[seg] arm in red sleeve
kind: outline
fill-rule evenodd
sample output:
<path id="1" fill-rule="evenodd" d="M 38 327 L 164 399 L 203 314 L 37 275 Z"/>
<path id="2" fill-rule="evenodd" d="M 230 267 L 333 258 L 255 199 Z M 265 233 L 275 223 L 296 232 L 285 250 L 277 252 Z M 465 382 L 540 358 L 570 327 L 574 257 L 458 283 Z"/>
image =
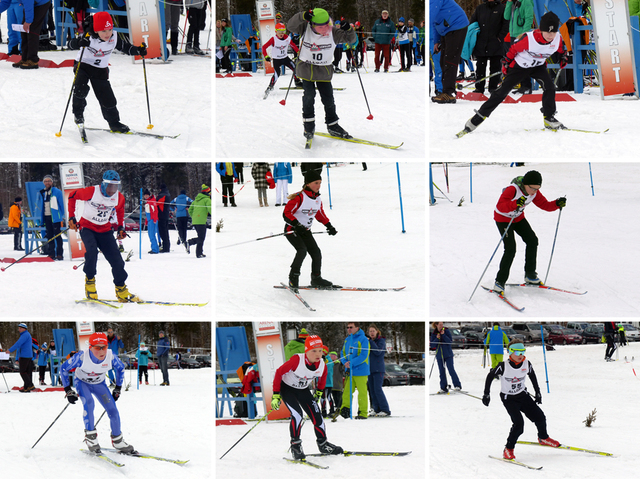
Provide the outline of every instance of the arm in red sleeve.
<path id="1" fill-rule="evenodd" d="M 517 198 L 513 199 L 515 195 L 516 191 L 515 186 L 508 186 L 502 193 L 500 197 L 496 206 L 499 211 L 506 213 L 516 210 L 517 206 Z"/>
<path id="2" fill-rule="evenodd" d="M 528 36 L 524 34 L 513 44 L 512 44 L 507 53 L 506 57 L 513 62 L 517 54 L 528 49 L 529 48 L 528 41 Z"/>
<path id="3" fill-rule="evenodd" d="M 75 190 L 70 194 L 68 201 L 68 205 L 69 217 L 75 217 L 75 211 L 76 201 L 87 201 L 91 199 L 95 191 L 95 187 L 91 186 L 92 187 L 88 187 Z"/>
<path id="4" fill-rule="evenodd" d="M 550 212 L 560 209 L 554 201 L 548 201 L 539 190 L 533 200 L 533 203 L 538 207 L 546 211 Z"/>
<path id="5" fill-rule="evenodd" d="M 302 203 L 302 198 L 301 194 L 297 194 L 294 198 L 287 202 L 283 214 L 284 221 L 291 226 L 294 222 L 298 222 L 294 215 Z"/>
<path id="6" fill-rule="evenodd" d="M 295 53 L 299 53 L 299 49 L 296 45 L 296 44 L 291 41 L 290 44 L 290 45 L 294 51 Z"/>
<path id="7" fill-rule="evenodd" d="M 327 374 L 327 368 L 329 367 L 326 363 L 325 366 L 323 373 L 318 382 L 318 386 L 317 389 L 320 390 L 324 390 L 326 386 Z"/>
<path id="8" fill-rule="evenodd" d="M 330 221 L 324 212 L 322 203 L 321 202 L 320 209 L 315 217 L 321 224 L 325 225 L 329 223 Z"/>
<path id="9" fill-rule="evenodd" d="M 297 355 L 292 356 L 292 357 L 276 370 L 274 377 L 273 386 L 273 393 L 279 393 L 281 385 L 282 377 L 287 372 L 295 370 L 299 364 L 299 356 Z"/>
<path id="10" fill-rule="evenodd" d="M 118 193 L 118 203 L 116 207 L 116 211 L 117 219 L 118 226 L 123 226 L 124 222 L 125 204 L 125 199 L 123 194 L 119 192 Z"/>
<path id="11" fill-rule="evenodd" d="M 263 57 L 264 57 L 268 56 L 267 49 L 269 47 L 270 47 L 274 45 L 274 37 L 271 37 L 262 47 L 262 51 Z"/>

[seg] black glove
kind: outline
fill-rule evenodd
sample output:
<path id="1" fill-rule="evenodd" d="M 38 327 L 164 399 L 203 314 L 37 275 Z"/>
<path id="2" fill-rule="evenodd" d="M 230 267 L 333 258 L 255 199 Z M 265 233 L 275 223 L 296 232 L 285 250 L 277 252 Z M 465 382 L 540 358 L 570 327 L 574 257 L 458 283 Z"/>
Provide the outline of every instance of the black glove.
<path id="1" fill-rule="evenodd" d="M 146 45 L 143 42 L 140 47 L 137 47 L 138 55 L 145 57 L 147 53 Z"/>
<path id="2" fill-rule="evenodd" d="M 294 233 L 296 236 L 300 236 L 306 234 L 308 230 L 299 222 L 297 220 L 292 226 Z"/>
<path id="3" fill-rule="evenodd" d="M 88 47 L 90 44 L 90 37 L 87 35 L 83 35 L 78 41 L 78 45 L 81 47 Z"/>
<path id="4" fill-rule="evenodd" d="M 351 28 L 349 22 L 345 21 L 343 22 L 341 22 L 340 27 L 342 30 L 347 31 Z"/>
<path id="5" fill-rule="evenodd" d="M 555 204 L 560 208 L 564 208 L 566 205 L 566 197 L 562 197 L 557 199 L 556 198 Z"/>
<path id="6" fill-rule="evenodd" d="M 526 202 L 526 198 L 523 196 L 521 196 L 516 202 L 516 203 L 519 208 L 523 206 L 524 206 L 525 202 Z"/>
<path id="7" fill-rule="evenodd" d="M 313 10 L 309 10 L 304 12 L 303 17 L 307 22 L 311 22 L 314 15 L 313 12 Z"/>
<path id="8" fill-rule="evenodd" d="M 70 217 L 68 221 L 69 225 L 69 229 L 73 230 L 77 230 L 77 222 L 75 218 L 76 217 Z"/>
<path id="9" fill-rule="evenodd" d="M 490 395 L 486 394 L 482 396 L 482 401 L 483 405 L 487 406 L 488 408 L 490 401 Z"/>
<path id="10" fill-rule="evenodd" d="M 264 59 L 267 62 L 271 62 L 271 57 L 269 56 L 265 56 Z"/>
<path id="11" fill-rule="evenodd" d="M 64 388 L 66 394 L 65 395 L 66 399 L 70 402 L 68 403 L 74 404 L 78 400 L 78 396 L 75 391 L 70 387 L 72 386 L 68 386 Z"/>
<path id="12" fill-rule="evenodd" d="M 569 61 L 569 57 L 568 52 L 564 51 L 561 56 L 559 64 L 561 69 L 565 68 L 567 65 Z"/>
<path id="13" fill-rule="evenodd" d="M 337 231 L 333 225 L 330 224 L 332 223 L 328 223 L 324 226 L 326 226 L 327 232 L 330 236 L 333 236 L 337 234 Z"/>
<path id="14" fill-rule="evenodd" d="M 114 401 L 117 401 L 121 394 L 121 386 L 116 386 L 113 391 L 112 394 Z"/>
<path id="15" fill-rule="evenodd" d="M 535 403 L 538 404 L 542 404 L 542 396 L 540 391 L 537 391 L 535 395 Z"/>
<path id="16" fill-rule="evenodd" d="M 125 239 L 127 236 L 127 234 L 123 226 L 119 226 L 117 232 L 117 238 L 121 240 Z"/>

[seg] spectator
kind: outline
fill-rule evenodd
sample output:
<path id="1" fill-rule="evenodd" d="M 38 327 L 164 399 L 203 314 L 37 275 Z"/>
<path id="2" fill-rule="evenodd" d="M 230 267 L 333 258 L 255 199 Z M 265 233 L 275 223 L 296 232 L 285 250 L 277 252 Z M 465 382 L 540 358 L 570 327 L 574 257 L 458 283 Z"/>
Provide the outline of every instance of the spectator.
<path id="1" fill-rule="evenodd" d="M 234 180 L 237 180 L 238 176 L 234 164 L 230 162 L 223 163 L 221 162 L 216 164 L 216 171 L 220 174 L 222 186 L 222 200 L 224 207 L 227 207 L 229 201 L 232 207 L 236 207 L 235 199 L 233 189 Z"/>
<path id="2" fill-rule="evenodd" d="M 185 243 L 187 234 L 188 219 L 189 215 L 188 211 L 189 207 L 193 200 L 186 195 L 186 190 L 182 189 L 180 192 L 179 196 L 171 201 L 172 206 L 175 210 L 176 222 L 179 238 L 177 244 Z"/>
<path id="3" fill-rule="evenodd" d="M 181 0 L 166 0 L 165 5 L 165 28 L 170 29 L 170 35 L 171 55 L 178 55 L 178 46 L 180 29 L 179 25 L 181 12 L 183 4 Z"/>
<path id="4" fill-rule="evenodd" d="M 138 367 L 139 371 L 138 378 L 139 384 L 142 384 L 142 377 L 144 373 L 145 379 L 145 384 L 149 386 L 148 373 L 148 366 L 149 358 L 151 354 L 148 348 L 146 347 L 145 342 L 141 342 L 138 350 L 136 353 L 136 357 L 138 360 Z"/>
<path id="5" fill-rule="evenodd" d="M 234 162 L 234 167 L 236 171 L 238 177 L 238 181 L 240 184 L 244 184 L 244 174 L 243 170 L 244 166 L 243 162 Z"/>
<path id="6" fill-rule="evenodd" d="M 419 53 L 421 60 L 421 66 L 425 66 L 426 61 L 425 50 L 425 23 L 423 19 L 420 23 L 418 38 L 417 43 L 417 49 Z"/>
<path id="7" fill-rule="evenodd" d="M 45 380 L 44 382 L 47 365 L 49 361 L 50 355 L 47 344 L 48 343 L 44 342 L 39 349 L 38 354 L 38 361 L 39 381 L 39 385 L 46 385 Z"/>
<path id="8" fill-rule="evenodd" d="M 486 351 L 486 346 L 489 346 L 489 352 L 491 360 L 491 369 L 495 368 L 499 363 L 503 362 L 503 357 L 504 347 L 507 347 L 509 343 L 509 339 L 500 327 L 499 323 L 495 322 L 492 329 L 488 331 L 485 341 L 485 353 Z"/>
<path id="9" fill-rule="evenodd" d="M 417 46 L 418 45 L 419 29 L 415 25 L 414 21 L 411 17 L 407 22 L 407 28 L 411 47 L 410 50 L 410 56 L 413 65 L 419 65 L 419 54 Z"/>
<path id="10" fill-rule="evenodd" d="M 505 49 L 516 42 L 519 36 L 531 30 L 534 26 L 534 7 L 533 0 L 508 0 L 504 10 L 504 19 L 509 21 L 508 32 L 508 40 L 505 40 L 506 44 Z M 526 94 L 530 94 L 532 90 L 531 85 L 532 80 L 526 78 L 515 92 Z"/>
<path id="11" fill-rule="evenodd" d="M 219 73 L 222 67 L 221 60 L 223 56 L 221 47 L 221 43 L 223 31 L 221 24 L 221 20 L 216 20 L 216 56 L 215 54 L 216 60 L 216 73 Z"/>
<path id="12" fill-rule="evenodd" d="M 391 59 L 391 54 L 390 45 L 395 31 L 395 27 L 389 16 L 388 10 L 383 10 L 381 13 L 381 17 L 376 20 L 372 28 L 372 34 L 375 47 L 374 53 L 375 63 L 375 72 L 379 72 L 382 64 L 385 72 L 388 72 Z"/>
<path id="13" fill-rule="evenodd" d="M 483 4 L 478 5 L 471 17 L 470 23 L 478 22 L 479 30 L 473 54 L 476 59 L 477 79 L 483 79 L 486 75 L 486 68 L 489 63 L 489 74 L 493 74 L 499 72 L 501 68 L 501 61 L 504 50 L 504 39 L 508 31 L 508 23 L 504 17 L 504 11 L 505 7 L 499 0 L 484 0 Z M 501 79 L 499 74 L 489 79 L 489 92 L 493 93 L 497 88 Z M 475 92 L 484 93 L 485 81 L 476 82 Z"/>
<path id="14" fill-rule="evenodd" d="M 157 354 L 159 365 L 163 375 L 163 381 L 159 386 L 169 386 L 168 361 L 170 348 L 170 344 L 169 340 L 165 336 L 164 331 L 159 331 L 159 339 L 157 343 Z"/>
<path id="15" fill-rule="evenodd" d="M 344 343 L 340 360 L 345 367 L 346 372 L 344 393 L 343 394 L 340 414 L 346 419 L 350 417 L 352 396 L 356 388 L 358 392 L 358 410 L 356 419 L 367 419 L 368 415 L 368 405 L 367 380 L 370 373 L 370 363 L 369 359 L 370 351 L 370 347 L 369 340 L 361 329 L 358 322 L 348 322 L 347 327 L 348 335 Z"/>
<path id="16" fill-rule="evenodd" d="M 12 229 L 14 234 L 14 251 L 24 251 L 21 245 L 22 241 L 22 197 L 15 197 L 13 205 L 11 206 L 8 221 L 8 227 Z"/>
<path id="17" fill-rule="evenodd" d="M 266 177 L 267 173 L 271 171 L 268 163 L 254 162 L 251 171 L 252 177 L 254 181 L 254 185 L 258 192 L 258 198 L 260 207 L 268 207 L 267 195 L 267 191 L 268 185 Z"/>
<path id="18" fill-rule="evenodd" d="M 228 24 L 227 19 L 222 19 L 221 22 L 222 31 L 222 35 L 220 45 L 222 52 L 223 56 L 221 60 L 221 65 L 224 70 L 224 73 L 232 73 L 233 69 L 230 59 L 230 56 L 232 49 L 233 38 L 232 29 Z"/>
<path id="19" fill-rule="evenodd" d="M 10 26 L 14 24 L 20 24 L 24 17 L 24 10 L 22 0 L 11 0 L 8 2 L 5 0 L 0 6 L 0 12 L 7 10 L 8 42 L 8 55 L 21 55 L 21 49 L 22 41 L 20 32 L 14 31 Z"/>
<path id="20" fill-rule="evenodd" d="M 273 174 L 276 184 L 276 202 L 275 206 L 284 206 L 286 202 L 286 198 L 288 195 L 288 185 L 291 184 L 293 179 L 291 163 L 289 162 L 276 162 L 274 165 Z"/>
<path id="21" fill-rule="evenodd" d="M 405 21 L 404 17 L 400 17 L 396 26 L 396 41 L 399 47 L 401 63 L 401 69 L 398 71 L 405 72 L 409 72 L 412 64 L 412 57 L 411 50 L 412 52 L 413 32 L 405 25 Z"/>
<path id="22" fill-rule="evenodd" d="M 192 218 L 192 222 L 197 234 L 197 238 L 192 238 L 185 243 L 186 245 L 187 252 L 190 253 L 190 246 L 194 244 L 196 245 L 196 258 L 205 258 L 206 256 L 203 252 L 203 247 L 206 236 L 207 228 L 207 219 L 211 212 L 211 189 L 205 184 L 203 183 L 201 191 L 196 197 L 189 208 L 189 213 Z"/>
<path id="23" fill-rule="evenodd" d="M 333 415 L 335 411 L 333 397 L 331 393 L 333 385 L 333 366 L 330 359 L 328 357 L 329 349 L 327 345 L 323 345 L 323 354 L 322 359 L 325 363 L 327 371 L 327 379 L 323 393 L 321 403 L 322 416 L 325 418 L 329 415 Z M 328 402 L 330 409 L 328 415 L 326 408 Z"/>
<path id="24" fill-rule="evenodd" d="M 344 365 L 339 361 L 337 352 L 333 351 L 329 353 L 330 360 L 329 367 L 333 368 L 333 384 L 331 393 L 333 398 L 333 403 L 335 410 L 335 412 L 331 414 L 332 418 L 337 416 L 340 412 L 342 401 L 344 377 Z"/>
<path id="25" fill-rule="evenodd" d="M 354 27 L 356 32 L 357 38 L 354 55 L 355 63 L 357 68 L 361 68 L 363 64 L 364 60 L 364 56 L 366 53 L 366 44 L 365 33 L 364 28 L 359 21 L 356 21 Z"/>
<path id="26" fill-rule="evenodd" d="M 206 8 L 207 4 L 205 0 L 186 0 L 185 4 L 187 7 L 187 16 L 189 23 L 189 27 L 187 35 L 186 53 L 189 53 L 199 55 L 206 55 L 199 47 L 199 33 L 206 23 Z"/>
<path id="27" fill-rule="evenodd" d="M 24 9 L 24 15 L 19 18 L 14 19 L 16 24 L 20 24 L 21 20 L 24 31 L 20 33 L 21 37 L 21 60 L 13 64 L 13 67 L 24 69 L 37 69 L 39 61 L 38 55 L 40 32 L 43 24 L 46 20 L 51 3 L 50 0 L 25 0 L 20 2 Z M 11 4 L 10 0 L 6 0 L 0 7 L 0 13 L 8 9 Z"/>
<path id="28" fill-rule="evenodd" d="M 182 353 L 181 355 L 180 351 L 176 351 L 175 357 L 177 368 L 178 369 L 183 369 L 181 365 Z"/>
<path id="29" fill-rule="evenodd" d="M 60 233 L 61 227 L 64 223 L 65 215 L 63 193 L 57 188 L 52 186 L 53 182 L 51 175 L 46 175 L 43 180 L 45 188 L 39 191 L 37 202 L 37 207 L 41 213 L 41 223 L 46 227 L 46 237 L 49 242 L 47 246 L 49 257 L 54 260 L 63 260 L 63 241 Z M 58 237 L 53 241 L 51 241 L 56 235 Z"/>
<path id="30" fill-rule="evenodd" d="M 631 16 L 640 16 L 640 0 L 629 0 L 628 4 L 630 17 Z M 583 2 L 580 0 L 575 0 L 573 1 L 577 4 L 581 4 Z"/>
<path id="31" fill-rule="evenodd" d="M 143 195 L 145 202 L 145 211 L 147 227 L 147 231 L 151 246 L 151 250 L 147 254 L 158 254 L 159 250 L 158 243 L 156 238 L 158 233 L 158 213 L 156 200 L 149 190 L 145 188 Z"/>
<path id="32" fill-rule="evenodd" d="M 454 365 L 454 356 L 451 345 L 453 341 L 451 333 L 448 328 L 445 328 L 443 322 L 435 322 L 430 337 L 431 348 L 436 347 L 435 355 L 439 370 L 440 382 L 440 392 L 448 394 L 448 383 L 445 370 L 445 365 L 449 371 L 455 390 L 461 390 L 461 383 L 455 370 Z"/>
<path id="33" fill-rule="evenodd" d="M 371 406 L 373 411 L 373 415 L 383 417 L 390 416 L 391 414 L 388 402 L 382 388 L 384 380 L 385 369 L 386 339 L 382 337 L 381 332 L 375 324 L 371 324 L 368 330 L 368 334 L 370 345 L 370 353 L 371 357 L 368 387 L 371 397 Z"/>
<path id="34" fill-rule="evenodd" d="M 287 361 L 293 356 L 304 352 L 304 345 L 306 339 L 309 335 L 306 329 L 302 328 L 297 338 L 287 343 L 284 348 L 285 356 L 285 361 Z"/>
<path id="35" fill-rule="evenodd" d="M 441 52 L 440 64 L 442 71 L 442 81 L 443 89 L 441 93 L 432 97 L 432 101 L 438 103 L 456 103 L 456 71 L 458 66 L 469 22 L 465 13 L 455 0 L 430 0 L 430 9 L 431 34 L 434 41 L 434 53 Z"/>
<path id="36" fill-rule="evenodd" d="M 170 205 L 172 198 L 170 193 L 166 184 L 162 183 L 160 186 L 160 190 L 157 197 L 158 215 L 158 229 L 162 243 L 160 247 L 160 253 L 170 253 L 169 221 L 170 213 Z"/>
<path id="37" fill-rule="evenodd" d="M 114 333 L 113 328 L 109 327 L 107 330 L 107 339 L 108 349 L 112 352 L 114 356 L 119 357 L 119 350 L 124 348 L 124 344 L 120 337 Z M 111 381 L 110 385 L 113 386 L 116 384 L 116 379 L 113 370 L 109 370 L 108 377 Z"/>
<path id="38" fill-rule="evenodd" d="M 32 347 L 32 338 L 25 323 L 21 323 L 18 325 L 18 329 L 20 336 L 17 342 L 8 349 L 9 353 L 16 351 L 16 358 L 18 358 L 20 376 L 23 378 L 23 387 L 18 391 L 28 393 L 35 388 L 32 381 L 32 373 L 34 368 Z"/>
<path id="39" fill-rule="evenodd" d="M 616 324 L 612 321 L 604 321 L 604 333 L 603 335 L 607 345 L 605 353 L 605 361 L 609 362 L 613 361 L 612 356 L 615 350 L 617 349 L 615 343 L 617 332 Z"/>

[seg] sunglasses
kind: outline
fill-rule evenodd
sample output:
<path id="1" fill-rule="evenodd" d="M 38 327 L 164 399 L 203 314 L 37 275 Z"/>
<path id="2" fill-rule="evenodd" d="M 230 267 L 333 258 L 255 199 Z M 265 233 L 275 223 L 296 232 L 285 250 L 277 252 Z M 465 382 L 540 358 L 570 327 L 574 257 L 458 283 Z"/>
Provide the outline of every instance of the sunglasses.
<path id="1" fill-rule="evenodd" d="M 512 350 L 511 353 L 517 356 L 520 356 L 524 355 L 526 351 L 524 350 Z"/>
<path id="2" fill-rule="evenodd" d="M 106 349 L 107 349 L 107 348 L 106 344 L 105 346 L 99 346 L 95 345 L 93 346 L 92 347 L 92 348 L 98 350 L 102 351 Z"/>

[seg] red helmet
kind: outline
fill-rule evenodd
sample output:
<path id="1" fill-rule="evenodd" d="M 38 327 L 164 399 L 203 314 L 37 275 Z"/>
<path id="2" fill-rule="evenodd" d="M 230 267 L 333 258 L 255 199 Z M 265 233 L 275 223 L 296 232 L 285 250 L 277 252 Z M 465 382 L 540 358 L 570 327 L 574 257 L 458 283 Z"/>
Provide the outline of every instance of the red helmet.
<path id="1" fill-rule="evenodd" d="M 275 31 L 278 32 L 286 32 L 286 26 L 282 23 L 277 23 L 275 26 Z"/>
<path id="2" fill-rule="evenodd" d="M 361 26 L 360 22 L 358 21 L 355 22 L 355 27 L 358 28 Z"/>

